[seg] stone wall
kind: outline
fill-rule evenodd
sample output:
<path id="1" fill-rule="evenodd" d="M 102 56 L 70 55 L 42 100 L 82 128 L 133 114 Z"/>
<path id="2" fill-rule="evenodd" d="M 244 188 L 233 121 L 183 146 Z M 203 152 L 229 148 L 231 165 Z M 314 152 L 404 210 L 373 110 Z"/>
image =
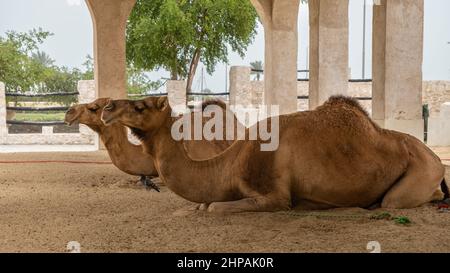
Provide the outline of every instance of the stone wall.
<path id="1" fill-rule="evenodd" d="M 80 125 L 80 132 L 72 134 L 68 133 L 53 133 L 53 127 L 44 126 L 42 129 L 42 134 L 9 134 L 8 131 L 6 121 L 6 101 L 4 84 L 0 82 L 0 145 L 97 145 L 98 141 L 98 137 L 94 132 L 84 125 Z M 82 81 L 78 82 L 79 102 L 84 103 L 92 101 L 95 99 L 95 85 L 94 81 Z"/>
<path id="2" fill-rule="evenodd" d="M 182 80 L 168 80 L 166 85 L 166 89 L 167 95 L 169 102 L 169 104 L 174 111 L 180 113 L 184 112 L 186 109 L 186 104 L 187 100 L 186 95 L 186 81 Z"/>
<path id="3" fill-rule="evenodd" d="M 424 81 L 422 87 L 423 104 L 429 104 L 430 114 L 428 132 L 428 145 L 433 146 L 450 146 L 450 81 Z M 238 67 L 230 70 L 230 103 L 253 107 L 264 104 L 264 81 L 250 81 L 250 68 L 246 67 Z M 372 82 L 351 82 L 348 86 L 348 95 L 353 97 L 366 98 L 372 97 Z M 297 95 L 307 97 L 309 94 L 309 82 L 300 80 L 297 84 Z M 309 99 L 297 99 L 298 111 L 305 111 L 309 109 Z M 363 107 L 372 115 L 372 100 L 359 100 Z"/>
<path id="4" fill-rule="evenodd" d="M 427 143 L 431 146 L 450 146 L 450 102 L 445 102 L 447 103 L 442 104 L 440 108 L 439 115 L 438 117 L 433 117 L 429 119 L 428 130 L 428 139 Z"/>
<path id="5" fill-rule="evenodd" d="M 424 104 L 428 104 L 430 109 L 430 117 L 435 118 L 440 116 L 441 105 L 446 102 L 450 102 L 450 81 L 423 81 L 423 91 L 422 95 Z"/>
<path id="6" fill-rule="evenodd" d="M 5 84 L 1 82 L 0 83 L 0 142 L 7 134 L 6 120 L 7 118 L 6 102 L 5 91 Z"/>
<path id="7" fill-rule="evenodd" d="M 441 109 L 441 105 L 446 102 L 450 102 L 450 81 L 423 81 L 423 104 L 428 104 L 430 108 L 430 117 L 436 118 L 439 117 Z M 348 95 L 354 97 L 372 97 L 372 83 L 368 82 L 351 82 L 349 84 Z M 262 103 L 264 95 L 264 81 L 250 81 L 250 96 L 247 95 L 244 100 L 238 99 L 243 102 L 251 101 L 254 103 Z M 297 92 L 298 96 L 308 96 L 309 91 L 309 82 L 300 81 L 297 85 Z M 303 111 L 308 110 L 308 99 L 298 99 L 298 110 Z M 370 114 L 372 111 L 372 104 L 371 100 L 361 100 L 360 102 Z"/>

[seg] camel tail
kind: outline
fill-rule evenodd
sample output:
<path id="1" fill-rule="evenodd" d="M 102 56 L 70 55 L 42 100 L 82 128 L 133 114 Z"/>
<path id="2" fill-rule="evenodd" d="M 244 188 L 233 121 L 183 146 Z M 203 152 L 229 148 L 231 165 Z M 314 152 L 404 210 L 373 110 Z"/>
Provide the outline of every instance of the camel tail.
<path id="1" fill-rule="evenodd" d="M 444 194 L 445 195 L 444 200 L 445 200 L 449 198 L 450 198 L 449 186 L 448 185 L 445 178 L 444 178 L 441 184 L 441 187 Z"/>

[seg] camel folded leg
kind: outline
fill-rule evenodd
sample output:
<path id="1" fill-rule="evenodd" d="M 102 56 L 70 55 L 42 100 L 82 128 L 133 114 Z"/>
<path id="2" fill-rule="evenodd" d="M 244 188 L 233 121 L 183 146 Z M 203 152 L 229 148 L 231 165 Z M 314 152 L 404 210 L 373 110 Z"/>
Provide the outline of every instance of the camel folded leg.
<path id="1" fill-rule="evenodd" d="M 172 215 L 177 216 L 186 216 L 195 214 L 198 211 L 206 211 L 208 207 L 208 204 L 204 203 L 200 203 L 202 204 L 195 204 L 187 206 L 183 208 L 179 209 L 173 213 L 172 214 Z"/>
<path id="2" fill-rule="evenodd" d="M 444 194 L 441 189 L 441 183 L 444 177 L 444 173 L 442 169 L 437 166 L 436 168 L 427 168 L 427 166 L 421 166 L 414 164 L 408 169 L 406 173 L 386 194 L 383 199 L 381 206 L 384 208 L 393 208 L 397 209 L 417 207 L 429 202 L 441 200 L 444 198 Z"/>
<path id="3" fill-rule="evenodd" d="M 242 200 L 223 202 L 215 202 L 211 203 L 208 207 L 208 212 L 219 213 L 229 213 L 252 212 L 273 211 L 286 210 L 290 209 L 289 202 L 284 199 L 279 199 L 262 196 L 258 197 L 240 199 Z"/>

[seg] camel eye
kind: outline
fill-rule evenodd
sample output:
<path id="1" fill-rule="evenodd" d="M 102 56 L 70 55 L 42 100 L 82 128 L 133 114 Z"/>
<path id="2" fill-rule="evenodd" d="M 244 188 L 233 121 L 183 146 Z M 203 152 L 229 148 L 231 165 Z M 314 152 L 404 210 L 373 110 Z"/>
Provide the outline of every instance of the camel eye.
<path id="1" fill-rule="evenodd" d="M 136 112 L 143 112 L 145 108 L 143 105 L 137 105 L 134 107 Z"/>
<path id="2" fill-rule="evenodd" d="M 99 108 L 98 105 L 96 105 L 88 107 L 88 110 L 92 112 L 96 112 Z"/>

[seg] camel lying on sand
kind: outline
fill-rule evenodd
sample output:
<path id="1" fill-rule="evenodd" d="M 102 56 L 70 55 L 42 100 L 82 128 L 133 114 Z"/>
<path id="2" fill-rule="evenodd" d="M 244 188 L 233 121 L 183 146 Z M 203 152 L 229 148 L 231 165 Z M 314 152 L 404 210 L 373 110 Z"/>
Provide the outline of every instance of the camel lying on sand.
<path id="1" fill-rule="evenodd" d="M 175 193 L 192 202 L 210 204 L 202 207 L 211 212 L 275 211 L 293 208 L 308 209 L 321 209 L 343 207 L 358 207 L 367 208 L 380 203 L 382 208 L 413 208 L 428 202 L 445 198 L 440 186 L 444 181 L 444 167 L 438 157 L 424 144 L 410 135 L 383 129 L 376 125 L 356 100 L 344 97 L 333 97 L 315 110 L 279 116 L 279 148 L 271 152 L 260 151 L 261 140 L 238 140 L 221 154 L 207 160 L 192 160 L 186 153 L 180 141 L 175 141 L 171 135 L 171 127 L 174 122 L 166 97 L 154 97 L 139 101 L 113 100 L 104 108 L 102 118 L 105 124 L 111 124 L 117 121 L 128 127 L 138 135 L 147 151 L 155 159 L 155 165 L 162 180 Z"/>
<path id="2" fill-rule="evenodd" d="M 158 190 L 156 185 L 151 182 L 151 178 L 158 176 L 152 156 L 143 152 L 142 145 L 135 145 L 129 142 L 126 127 L 117 123 L 110 126 L 105 126 L 101 120 L 102 109 L 106 106 L 110 99 L 105 98 L 101 98 L 87 104 L 79 104 L 71 107 L 66 114 L 65 118 L 65 122 L 71 125 L 76 122 L 86 125 L 93 130 L 98 133 L 102 140 L 114 165 L 127 174 L 141 176 L 141 181 L 146 187 Z M 191 158 L 198 159 L 205 159 L 218 154 L 233 143 L 229 141 L 196 141 L 192 140 L 185 143 L 185 148 Z M 209 105 L 216 105 L 225 110 L 226 106 L 222 101 L 205 101 L 203 108 Z M 208 119 L 203 120 L 205 123 Z"/>

